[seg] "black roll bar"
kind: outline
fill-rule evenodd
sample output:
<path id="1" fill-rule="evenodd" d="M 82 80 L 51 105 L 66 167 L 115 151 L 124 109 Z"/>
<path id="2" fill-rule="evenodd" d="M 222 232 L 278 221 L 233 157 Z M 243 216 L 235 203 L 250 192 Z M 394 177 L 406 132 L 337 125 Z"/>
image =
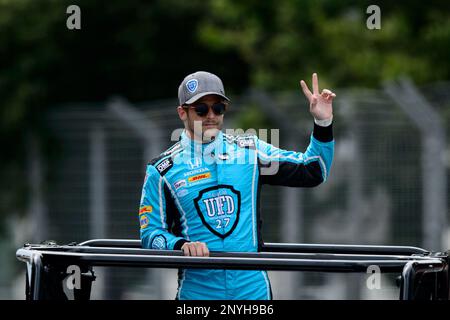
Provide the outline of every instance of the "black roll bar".
<path id="1" fill-rule="evenodd" d="M 422 248 L 407 246 L 387 246 L 365 245 L 354 245 L 332 244 L 307 244 L 285 243 L 266 243 L 262 245 L 262 251 L 269 252 L 288 252 L 311 253 L 330 253 L 353 254 L 374 254 L 399 255 L 423 254 L 427 254 L 430 252 Z M 79 246 L 112 247 L 141 248 L 141 241 L 133 239 L 92 239 L 79 244 Z"/>
<path id="2" fill-rule="evenodd" d="M 162 250 L 142 249 L 140 240 L 126 239 L 95 239 L 76 244 L 59 246 L 55 244 L 28 244 L 17 250 L 16 255 L 19 260 L 27 263 L 27 274 L 26 297 L 31 300 L 65 298 L 62 289 L 53 290 L 55 283 L 59 283 L 67 276 L 66 267 L 76 265 L 82 267 L 84 280 L 87 284 L 77 296 L 87 300 L 90 295 L 91 284 L 95 279 L 92 267 L 103 266 L 152 268 L 189 268 L 218 269 L 298 271 L 335 272 L 366 272 L 371 266 L 377 266 L 381 272 L 400 273 L 400 299 L 449 299 L 449 278 L 448 271 L 449 253 L 433 253 L 417 247 L 303 244 L 291 244 L 269 243 L 263 246 L 261 252 L 210 252 L 210 257 L 192 257 L 184 256 L 181 250 Z"/>

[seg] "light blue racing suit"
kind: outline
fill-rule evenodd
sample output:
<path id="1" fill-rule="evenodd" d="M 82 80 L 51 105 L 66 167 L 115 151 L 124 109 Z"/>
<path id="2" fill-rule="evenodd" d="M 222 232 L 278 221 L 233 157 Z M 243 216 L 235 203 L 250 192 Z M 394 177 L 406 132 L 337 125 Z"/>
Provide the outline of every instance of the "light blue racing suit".
<path id="1" fill-rule="evenodd" d="M 263 244 L 261 236 L 261 222 L 259 208 L 259 197 L 262 184 L 280 185 L 296 187 L 314 187 L 326 180 L 330 170 L 334 149 L 332 126 L 322 127 L 315 124 L 306 153 L 282 150 L 253 136 L 231 136 L 220 132 L 212 142 L 205 144 L 195 143 L 183 132 L 181 140 L 148 164 L 142 194 L 139 213 L 140 235 L 143 248 L 179 250 L 186 241 L 196 241 L 205 242 L 210 251 L 245 252 L 257 252 Z M 177 299 L 210 299 L 219 300 L 242 299 L 263 300 L 272 298 L 270 284 L 266 271 L 180 269 L 179 274 Z"/>

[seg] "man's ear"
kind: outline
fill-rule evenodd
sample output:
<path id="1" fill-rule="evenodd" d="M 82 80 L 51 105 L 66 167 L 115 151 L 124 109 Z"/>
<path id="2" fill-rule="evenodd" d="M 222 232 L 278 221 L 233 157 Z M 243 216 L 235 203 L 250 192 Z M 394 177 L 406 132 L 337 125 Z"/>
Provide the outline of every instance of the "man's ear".
<path id="1" fill-rule="evenodd" d="M 183 107 L 179 106 L 178 105 L 177 110 L 179 117 L 182 121 L 186 121 L 187 119 L 187 113 L 185 109 Z"/>

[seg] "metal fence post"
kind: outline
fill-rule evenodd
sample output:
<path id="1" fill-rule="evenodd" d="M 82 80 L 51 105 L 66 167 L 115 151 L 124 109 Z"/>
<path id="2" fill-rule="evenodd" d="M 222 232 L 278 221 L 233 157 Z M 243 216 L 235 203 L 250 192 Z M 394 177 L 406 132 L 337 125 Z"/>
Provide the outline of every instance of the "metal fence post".
<path id="1" fill-rule="evenodd" d="M 406 114 L 420 130 L 422 136 L 421 147 L 422 178 L 423 202 L 422 208 L 423 214 L 422 218 L 423 226 L 423 246 L 430 250 L 442 250 L 443 229 L 446 224 L 447 205 L 446 201 L 447 193 L 447 174 L 445 164 L 445 158 L 446 142 L 444 125 L 440 116 L 409 79 L 401 79 L 399 83 L 387 83 L 384 88 L 387 93 L 401 108 Z"/>
<path id="2" fill-rule="evenodd" d="M 144 153 L 143 154 L 143 159 L 144 167 L 153 158 L 162 152 L 161 135 L 161 130 L 157 124 L 146 117 L 144 113 L 143 113 L 123 98 L 119 97 L 113 97 L 107 105 L 108 110 L 119 120 L 134 132 L 135 135 L 140 138 L 143 144 Z M 157 274 L 151 270 L 147 270 L 147 277 L 151 279 L 156 289 L 153 291 L 159 293 L 163 292 L 162 288 L 165 284 Z M 161 296 L 155 296 L 155 298 L 161 298 Z"/>
<path id="3" fill-rule="evenodd" d="M 30 193 L 31 197 L 30 199 L 29 214 L 31 218 L 30 224 L 33 229 L 31 234 L 33 238 L 29 240 L 41 242 L 45 240 L 48 234 L 48 226 L 47 207 L 44 198 L 44 181 L 45 169 L 40 148 L 40 144 L 36 136 L 30 133 L 29 136 L 29 158 L 28 156 L 29 173 Z"/>
<path id="4" fill-rule="evenodd" d="M 106 153 L 105 130 L 102 124 L 94 123 L 91 130 L 90 135 L 90 177 L 89 181 L 90 185 L 90 234 L 92 238 L 107 238 L 106 213 L 107 209 L 106 192 L 107 181 L 106 180 L 107 165 L 106 158 Z M 108 277 L 107 272 L 96 284 L 99 299 L 104 299 L 106 295 L 105 280 Z"/>

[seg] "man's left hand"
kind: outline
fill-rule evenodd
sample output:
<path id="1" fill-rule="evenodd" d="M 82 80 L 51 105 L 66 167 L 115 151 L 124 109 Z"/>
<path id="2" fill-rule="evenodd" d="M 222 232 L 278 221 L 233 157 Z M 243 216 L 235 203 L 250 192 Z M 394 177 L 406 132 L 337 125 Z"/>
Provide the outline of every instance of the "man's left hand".
<path id="1" fill-rule="evenodd" d="M 319 95 L 319 89 L 318 78 L 316 72 L 312 76 L 313 93 L 310 91 L 305 81 L 301 80 L 300 83 L 303 91 L 310 103 L 310 112 L 316 120 L 325 120 L 330 119 L 333 115 L 332 102 L 336 95 L 331 91 L 327 89 L 323 89 Z"/>

